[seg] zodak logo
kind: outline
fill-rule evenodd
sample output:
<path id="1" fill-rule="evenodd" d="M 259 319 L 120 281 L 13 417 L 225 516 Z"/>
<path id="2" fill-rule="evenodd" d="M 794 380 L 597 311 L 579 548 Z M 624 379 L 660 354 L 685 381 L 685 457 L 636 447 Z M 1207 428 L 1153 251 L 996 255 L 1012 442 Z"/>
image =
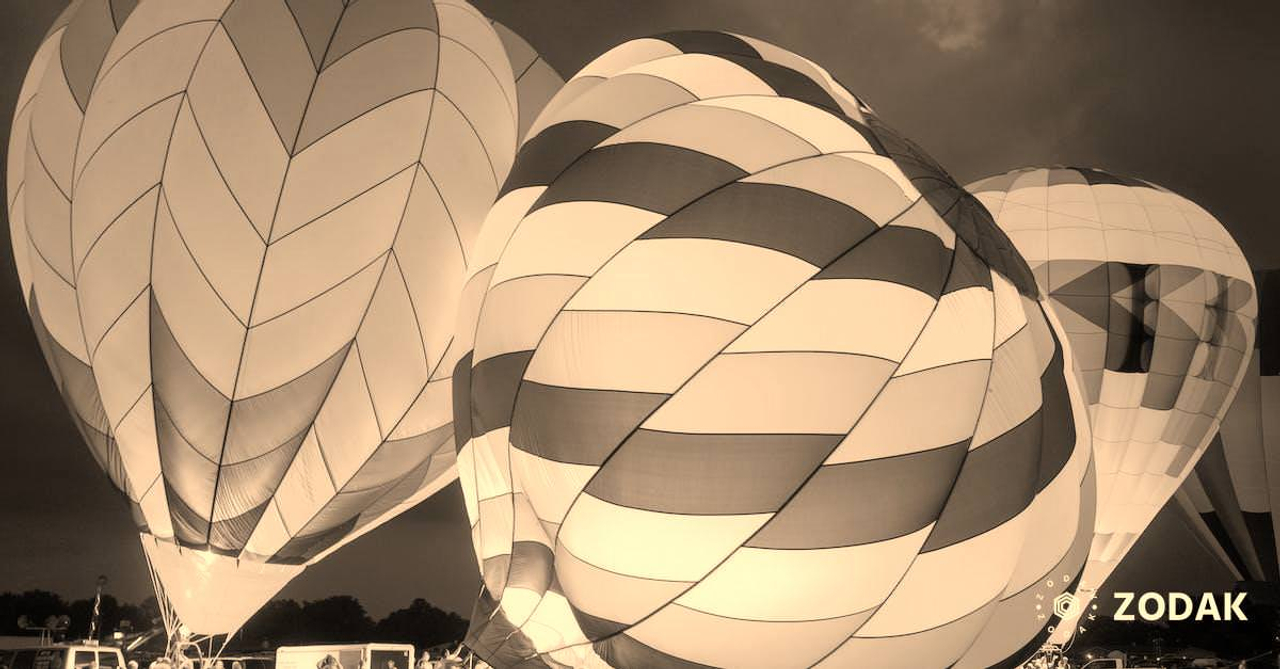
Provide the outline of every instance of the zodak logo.
<path id="1" fill-rule="evenodd" d="M 1088 598 L 1083 598 L 1069 591 L 1063 592 L 1059 590 L 1072 582 L 1072 576 L 1064 573 L 1060 581 L 1052 579 L 1041 582 L 1045 592 L 1035 593 L 1035 611 L 1036 619 L 1046 623 L 1045 631 L 1052 635 L 1056 630 L 1056 625 L 1066 623 L 1074 624 L 1078 621 L 1077 633 L 1082 634 L 1087 631 L 1084 624 L 1093 622 L 1096 618 L 1097 603 L 1089 606 L 1090 611 L 1085 612 L 1085 604 Z M 1051 620 L 1050 616 L 1057 620 Z"/>
<path id="2" fill-rule="evenodd" d="M 1166 593 L 1145 592 L 1139 596 L 1131 592 L 1116 592 L 1113 596 L 1121 602 L 1112 618 L 1117 621 L 1133 621 L 1138 618 L 1147 621 L 1167 620 L 1172 621 L 1188 620 L 1243 621 L 1249 620 L 1240 608 L 1247 593 L 1203 593 L 1197 604 L 1190 595 L 1180 592 Z"/>
<path id="3" fill-rule="evenodd" d="M 1053 603 L 1054 614 L 1062 619 L 1066 619 L 1074 617 L 1080 613 L 1082 606 L 1080 599 L 1070 592 L 1065 592 L 1054 598 Z"/>

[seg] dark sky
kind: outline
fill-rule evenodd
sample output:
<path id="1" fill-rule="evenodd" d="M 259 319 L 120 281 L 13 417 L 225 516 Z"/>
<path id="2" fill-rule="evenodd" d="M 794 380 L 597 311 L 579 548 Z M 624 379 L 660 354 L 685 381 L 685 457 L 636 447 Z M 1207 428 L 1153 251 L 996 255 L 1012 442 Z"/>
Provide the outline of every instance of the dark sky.
<path id="1" fill-rule="evenodd" d="M 1061 164 L 1097 167 L 1157 182 L 1202 204 L 1231 230 L 1255 267 L 1280 267 L 1280 239 L 1270 207 L 1280 178 L 1279 44 L 1280 2 L 1236 2 L 1228 7 L 1200 1 L 1066 2 L 983 0 L 491 0 L 475 2 L 479 8 L 522 34 L 567 76 L 607 48 L 631 38 L 678 28 L 721 28 L 766 39 L 819 62 L 902 132 L 922 145 L 963 183 L 1025 165 Z M 90 595 L 97 573 L 109 574 L 115 595 L 132 600 L 145 598 L 150 586 L 128 513 L 69 424 L 31 333 L 6 243 L 0 259 L 0 590 L 44 587 L 74 598 Z M 302 599 L 353 593 L 378 617 L 418 596 L 466 615 L 477 587 L 460 493 L 456 485 L 304 573 L 283 594 Z M 1116 575 L 1115 587 L 1135 590 L 1220 589 L 1225 582 L 1175 513 L 1163 513 Z M 54 0 L 6 0 L 0 8 L 0 125 L 6 146 L 8 124 L 26 64 L 60 4 Z"/>

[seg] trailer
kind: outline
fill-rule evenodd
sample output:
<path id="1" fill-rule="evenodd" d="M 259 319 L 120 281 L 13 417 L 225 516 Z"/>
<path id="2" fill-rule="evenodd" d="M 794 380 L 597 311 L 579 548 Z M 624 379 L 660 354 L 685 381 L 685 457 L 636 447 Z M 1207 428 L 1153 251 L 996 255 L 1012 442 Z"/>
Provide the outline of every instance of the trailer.
<path id="1" fill-rule="evenodd" d="M 336 660 L 341 669 L 414 669 L 415 651 L 414 646 L 407 644 L 383 643 L 368 643 L 364 644 L 342 644 L 295 646 L 283 646 L 277 649 L 275 659 L 275 669 L 317 669 L 325 664 L 326 658 L 331 657 Z"/>

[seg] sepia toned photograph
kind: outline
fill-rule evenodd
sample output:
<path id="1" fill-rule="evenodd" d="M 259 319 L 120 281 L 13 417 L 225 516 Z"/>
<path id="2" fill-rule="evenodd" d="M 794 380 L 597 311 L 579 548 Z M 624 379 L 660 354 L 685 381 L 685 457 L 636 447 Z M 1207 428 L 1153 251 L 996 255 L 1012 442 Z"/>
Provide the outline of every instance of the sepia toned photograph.
<path id="1" fill-rule="evenodd" d="M 5 0 L 0 5 L 0 104 L 7 241 L 0 266 L 0 669 L 1254 669 L 1280 664 L 1280 401 L 1280 228 L 1272 208 L 1280 175 L 1280 3 L 1130 0 Z"/>

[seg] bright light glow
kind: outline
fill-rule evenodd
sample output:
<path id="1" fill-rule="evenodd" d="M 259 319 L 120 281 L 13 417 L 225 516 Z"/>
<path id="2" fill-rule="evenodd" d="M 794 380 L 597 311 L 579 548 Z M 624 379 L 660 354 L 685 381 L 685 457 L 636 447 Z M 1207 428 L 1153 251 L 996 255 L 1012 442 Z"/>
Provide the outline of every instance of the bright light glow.
<path id="1" fill-rule="evenodd" d="M 540 594 L 523 588 L 509 587 L 504 589 L 500 604 L 501 609 L 511 623 L 517 627 L 524 624 L 533 613 L 541 600 Z"/>

